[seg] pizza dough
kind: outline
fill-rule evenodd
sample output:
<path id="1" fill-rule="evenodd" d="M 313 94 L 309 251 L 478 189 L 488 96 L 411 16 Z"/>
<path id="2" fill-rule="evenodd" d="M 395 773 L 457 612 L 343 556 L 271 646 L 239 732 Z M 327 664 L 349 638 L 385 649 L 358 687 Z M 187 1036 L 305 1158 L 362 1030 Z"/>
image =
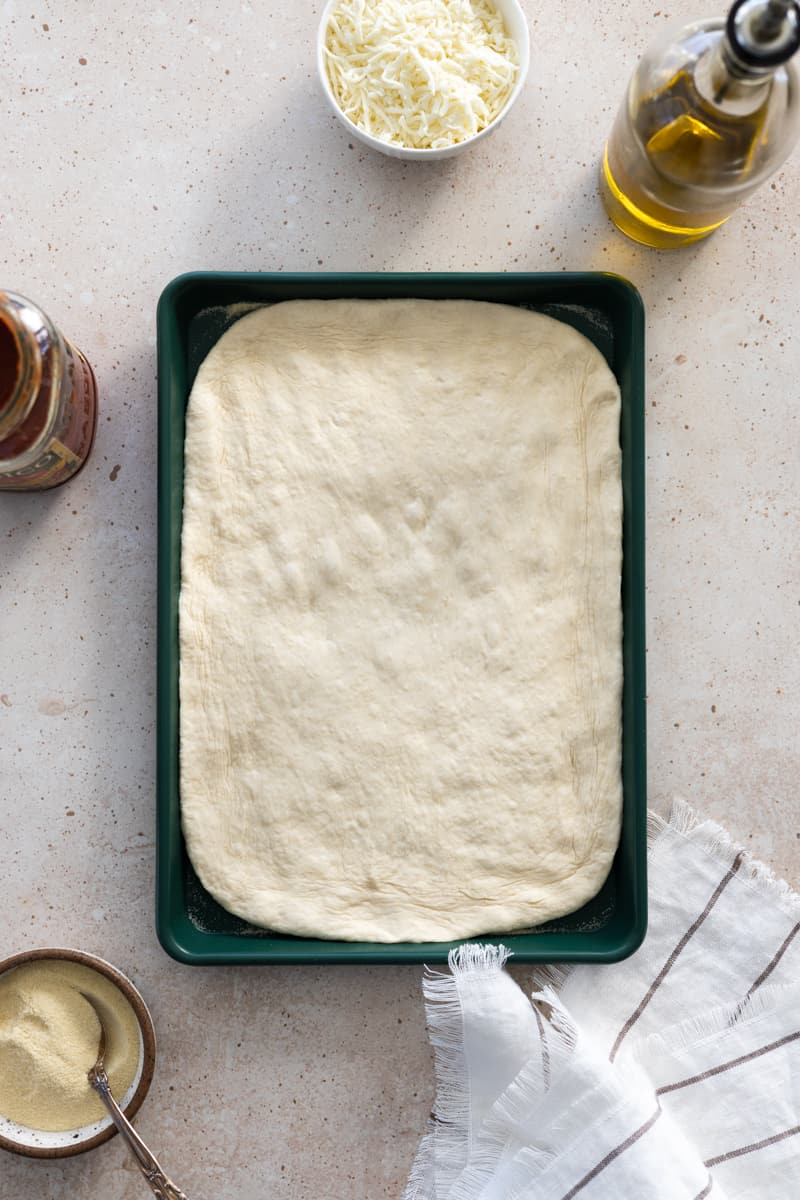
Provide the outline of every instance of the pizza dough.
<path id="1" fill-rule="evenodd" d="M 373 942 L 439 941 L 530 926 L 577 908 L 596 893 L 607 876 L 620 833 L 621 505 L 618 386 L 599 351 L 571 327 L 530 311 L 480 301 L 290 301 L 254 311 L 229 328 L 197 373 L 187 415 L 180 625 L 181 810 L 188 853 L 205 888 L 227 909 L 256 924 L 298 935 Z"/>

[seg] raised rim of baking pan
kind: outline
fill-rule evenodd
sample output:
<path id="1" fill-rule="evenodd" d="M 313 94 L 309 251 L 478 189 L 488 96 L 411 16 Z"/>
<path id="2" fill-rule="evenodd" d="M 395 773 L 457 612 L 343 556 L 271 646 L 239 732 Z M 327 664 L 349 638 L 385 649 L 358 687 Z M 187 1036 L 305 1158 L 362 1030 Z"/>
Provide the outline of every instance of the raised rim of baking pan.
<path id="1" fill-rule="evenodd" d="M 157 874 L 156 924 L 159 941 L 170 956 L 186 964 L 393 963 L 443 963 L 456 943 L 361 943 L 292 937 L 253 927 L 221 907 L 200 884 L 189 860 L 181 830 L 179 799 L 178 615 L 185 408 L 199 364 L 232 321 L 252 307 L 293 299 L 380 298 L 471 299 L 524 306 L 567 322 L 589 338 L 602 352 L 620 384 L 623 509 L 623 562 L 621 588 L 623 616 L 622 826 L 620 842 L 608 879 L 596 897 L 574 913 L 530 930 L 466 939 L 507 945 L 518 962 L 615 962 L 635 952 L 645 935 L 647 916 L 645 652 L 644 311 L 640 295 L 630 282 L 611 273 L 258 273 L 192 272 L 173 279 L 163 290 L 157 309 L 158 402 Z"/>

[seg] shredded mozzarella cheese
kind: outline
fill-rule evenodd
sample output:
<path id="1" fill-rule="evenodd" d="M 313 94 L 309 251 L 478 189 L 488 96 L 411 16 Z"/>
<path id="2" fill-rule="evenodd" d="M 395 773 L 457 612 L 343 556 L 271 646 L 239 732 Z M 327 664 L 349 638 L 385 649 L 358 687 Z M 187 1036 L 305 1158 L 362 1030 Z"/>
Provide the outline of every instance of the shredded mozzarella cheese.
<path id="1" fill-rule="evenodd" d="M 519 67 L 517 48 L 506 31 L 502 17 L 489 0 L 342 0 L 329 18 L 325 48 L 328 76 L 333 93 L 343 113 L 361 130 L 387 143 L 418 149 L 444 148 L 466 140 L 488 126 L 502 111 L 514 87 Z"/>

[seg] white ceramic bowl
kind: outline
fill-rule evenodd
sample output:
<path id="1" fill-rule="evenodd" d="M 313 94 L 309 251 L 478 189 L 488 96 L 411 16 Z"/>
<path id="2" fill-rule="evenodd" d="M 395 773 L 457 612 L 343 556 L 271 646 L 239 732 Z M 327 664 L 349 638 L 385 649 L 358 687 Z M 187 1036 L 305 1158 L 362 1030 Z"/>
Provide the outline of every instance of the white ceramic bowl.
<path id="1" fill-rule="evenodd" d="M 517 0 L 491 0 L 504 18 L 508 34 L 516 45 L 519 57 L 519 71 L 515 85 L 504 107 L 498 115 L 487 127 L 471 137 L 454 145 L 439 149 L 420 149 L 390 144 L 372 136 L 359 128 L 341 110 L 331 88 L 326 67 L 324 49 L 329 18 L 341 0 L 328 0 L 323 10 L 318 31 L 317 44 L 317 69 L 324 94 L 333 112 L 352 135 L 370 147 L 390 156 L 399 158 L 432 161 L 457 155 L 470 148 L 493 131 L 510 111 L 522 89 L 528 72 L 530 56 L 529 35 L 526 18 Z"/>
<path id="2" fill-rule="evenodd" d="M 74 962 L 96 971 L 116 986 L 129 1003 L 137 1019 L 139 1039 L 139 1053 L 136 1074 L 125 1095 L 115 1097 L 128 1118 L 132 1119 L 146 1096 L 153 1076 L 156 1049 L 155 1032 L 149 1010 L 137 989 L 123 973 L 104 960 L 84 952 L 65 948 L 48 948 L 18 953 L 0 962 L 0 975 L 33 961 L 52 959 Z M 32 1129 L 0 1116 L 0 1148 L 29 1157 L 50 1158 L 70 1156 L 82 1153 L 104 1143 L 118 1132 L 110 1117 L 105 1117 L 87 1126 L 72 1130 L 49 1132 Z"/>

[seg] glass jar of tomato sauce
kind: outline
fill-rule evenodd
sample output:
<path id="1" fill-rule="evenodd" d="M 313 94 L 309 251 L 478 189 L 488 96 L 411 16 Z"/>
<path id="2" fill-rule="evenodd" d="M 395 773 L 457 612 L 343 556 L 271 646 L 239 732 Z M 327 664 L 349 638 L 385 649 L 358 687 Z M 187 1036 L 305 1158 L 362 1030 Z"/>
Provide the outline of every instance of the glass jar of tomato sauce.
<path id="1" fill-rule="evenodd" d="M 80 351 L 70 344 L 37 306 L 20 295 L 0 290 L 0 490 L 38 490 L 51 488 L 67 481 L 82 467 L 90 451 L 96 426 L 97 388 L 93 370 Z"/>

